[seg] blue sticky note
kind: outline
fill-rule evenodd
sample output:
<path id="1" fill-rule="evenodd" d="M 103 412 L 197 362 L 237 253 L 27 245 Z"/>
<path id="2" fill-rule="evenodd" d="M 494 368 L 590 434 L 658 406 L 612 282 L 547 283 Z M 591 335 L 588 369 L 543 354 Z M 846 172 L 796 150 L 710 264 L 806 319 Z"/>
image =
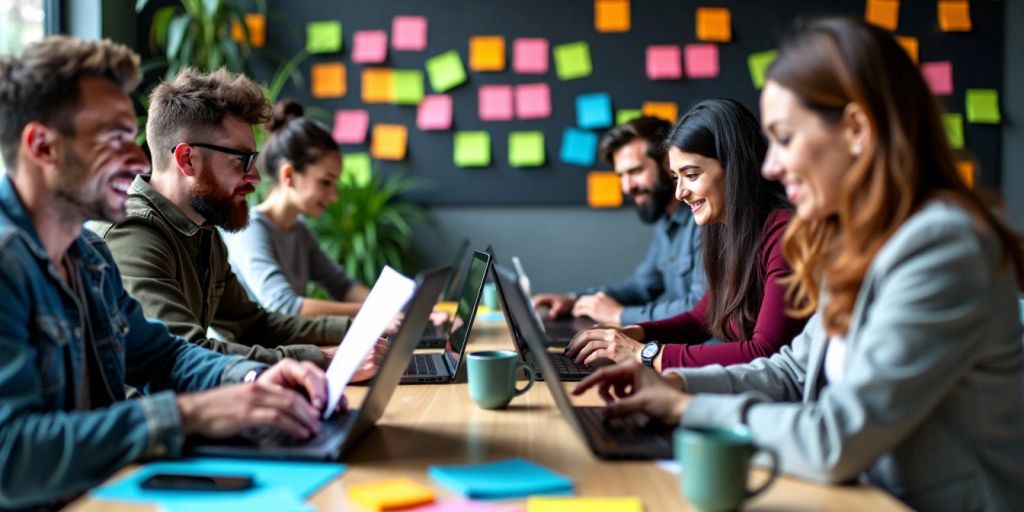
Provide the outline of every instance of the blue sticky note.
<path id="1" fill-rule="evenodd" d="M 598 143 L 598 136 L 590 132 L 570 127 L 564 130 L 560 154 L 560 160 L 565 163 L 586 167 L 591 167 L 594 165 Z"/>
<path id="2" fill-rule="evenodd" d="M 612 105 L 610 95 L 606 93 L 593 93 L 576 96 L 576 105 L 577 123 L 578 127 L 586 129 L 602 129 L 611 127 L 613 123 Z"/>
<path id="3" fill-rule="evenodd" d="M 469 498 L 490 499 L 508 499 L 540 494 L 569 495 L 573 494 L 572 482 L 569 478 L 523 458 L 516 458 L 487 463 L 470 465 L 432 466 L 428 467 L 428 475 L 442 485 Z"/>

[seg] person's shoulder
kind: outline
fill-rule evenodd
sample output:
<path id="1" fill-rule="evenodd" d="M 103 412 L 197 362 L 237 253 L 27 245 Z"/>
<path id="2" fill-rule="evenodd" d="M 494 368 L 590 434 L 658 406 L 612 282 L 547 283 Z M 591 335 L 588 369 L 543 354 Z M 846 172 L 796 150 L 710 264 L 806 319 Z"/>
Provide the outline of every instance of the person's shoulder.
<path id="1" fill-rule="evenodd" d="M 878 252 L 874 266 L 885 269 L 909 257 L 917 257 L 926 253 L 969 254 L 981 261 L 997 259 L 998 244 L 993 242 L 995 235 L 981 220 L 964 206 L 956 201 L 943 199 L 934 199 L 925 204 L 905 220 Z"/>

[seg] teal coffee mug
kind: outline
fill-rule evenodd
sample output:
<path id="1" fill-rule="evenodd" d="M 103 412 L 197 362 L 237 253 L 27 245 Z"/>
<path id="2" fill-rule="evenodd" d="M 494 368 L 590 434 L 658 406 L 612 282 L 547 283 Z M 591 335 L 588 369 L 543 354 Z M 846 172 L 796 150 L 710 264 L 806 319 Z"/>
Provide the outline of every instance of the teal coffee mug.
<path id="1" fill-rule="evenodd" d="M 468 354 L 467 365 L 469 393 L 471 399 L 480 407 L 484 409 L 498 409 L 506 407 L 513 398 L 526 392 L 533 384 L 536 377 L 534 369 L 528 364 L 520 361 L 516 352 L 501 350 L 472 352 Z M 516 389 L 516 373 L 519 368 L 525 369 L 529 380 L 523 389 Z"/>
<path id="2" fill-rule="evenodd" d="M 675 457 L 682 469 L 680 476 L 680 489 L 685 498 L 702 512 L 736 511 L 745 500 L 761 493 L 773 483 L 778 474 L 778 458 L 775 452 L 769 449 L 755 446 L 750 432 L 742 427 L 729 429 L 719 428 L 694 428 L 680 427 L 675 431 L 674 438 Z M 748 490 L 747 479 L 751 457 L 759 451 L 766 453 L 771 460 L 771 473 L 767 481 L 755 490 Z"/>

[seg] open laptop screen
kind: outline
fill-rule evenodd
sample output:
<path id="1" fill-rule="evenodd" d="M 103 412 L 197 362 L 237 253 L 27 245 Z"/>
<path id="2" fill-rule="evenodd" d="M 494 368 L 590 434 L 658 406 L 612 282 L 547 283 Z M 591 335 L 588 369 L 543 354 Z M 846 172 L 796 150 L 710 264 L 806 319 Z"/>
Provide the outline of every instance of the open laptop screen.
<path id="1" fill-rule="evenodd" d="M 458 298 L 457 308 L 445 349 L 453 364 L 452 368 L 458 368 L 464 345 L 468 342 L 468 336 L 480 299 L 491 258 L 490 254 L 476 250 L 473 255 L 463 283 L 461 294 Z"/>

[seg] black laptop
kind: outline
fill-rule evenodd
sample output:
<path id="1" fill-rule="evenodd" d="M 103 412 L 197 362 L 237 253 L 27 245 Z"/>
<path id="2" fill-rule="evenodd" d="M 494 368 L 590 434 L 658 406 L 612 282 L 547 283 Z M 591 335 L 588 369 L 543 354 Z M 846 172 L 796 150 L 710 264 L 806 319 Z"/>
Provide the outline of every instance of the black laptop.
<path id="1" fill-rule="evenodd" d="M 544 379 L 559 410 L 577 433 L 584 438 L 593 453 L 602 459 L 673 459 L 672 438 L 673 427 L 643 416 L 632 416 L 620 418 L 604 418 L 604 407 L 582 407 L 573 405 L 550 359 L 546 357 L 530 358 L 539 374 L 549 376 Z M 529 355 L 535 353 L 546 353 L 546 348 L 541 341 L 541 330 L 529 311 L 531 307 L 529 300 L 515 284 L 515 276 L 509 270 L 495 266 L 493 273 L 500 288 L 506 290 L 514 290 L 503 304 L 506 309 L 506 316 L 524 321 L 510 324 L 510 329 L 517 345 Z"/>
<path id="2" fill-rule="evenodd" d="M 445 284 L 444 289 L 440 297 L 440 301 L 457 301 L 463 294 L 463 289 L 466 282 L 465 275 L 469 268 L 465 263 L 470 244 L 469 239 L 464 238 L 457 249 L 451 272 Z M 446 325 L 437 325 L 429 322 L 420 340 L 418 348 L 428 349 L 433 348 L 443 348 L 447 344 L 450 327 Z"/>
<path id="3" fill-rule="evenodd" d="M 417 287 L 406 308 L 405 319 L 396 334 L 391 338 L 392 344 L 381 365 L 377 375 L 371 382 L 363 403 L 359 409 L 350 409 L 323 421 L 319 433 L 312 439 L 296 442 L 276 431 L 257 432 L 226 440 L 190 440 L 186 450 L 194 455 L 259 458 L 322 460 L 337 460 L 347 455 L 380 418 L 402 375 L 414 350 L 450 269 L 445 267 L 425 272 L 417 276 Z"/>
<path id="4" fill-rule="evenodd" d="M 579 332 L 593 327 L 598 324 L 590 317 L 567 317 L 551 318 L 540 314 L 534 306 L 532 310 L 537 317 L 542 330 L 544 345 L 563 347 Z M 516 277 L 516 281 L 518 285 L 529 281 L 520 259 L 515 255 L 511 259 Z M 529 295 L 528 290 L 523 290 L 524 294 Z"/>

